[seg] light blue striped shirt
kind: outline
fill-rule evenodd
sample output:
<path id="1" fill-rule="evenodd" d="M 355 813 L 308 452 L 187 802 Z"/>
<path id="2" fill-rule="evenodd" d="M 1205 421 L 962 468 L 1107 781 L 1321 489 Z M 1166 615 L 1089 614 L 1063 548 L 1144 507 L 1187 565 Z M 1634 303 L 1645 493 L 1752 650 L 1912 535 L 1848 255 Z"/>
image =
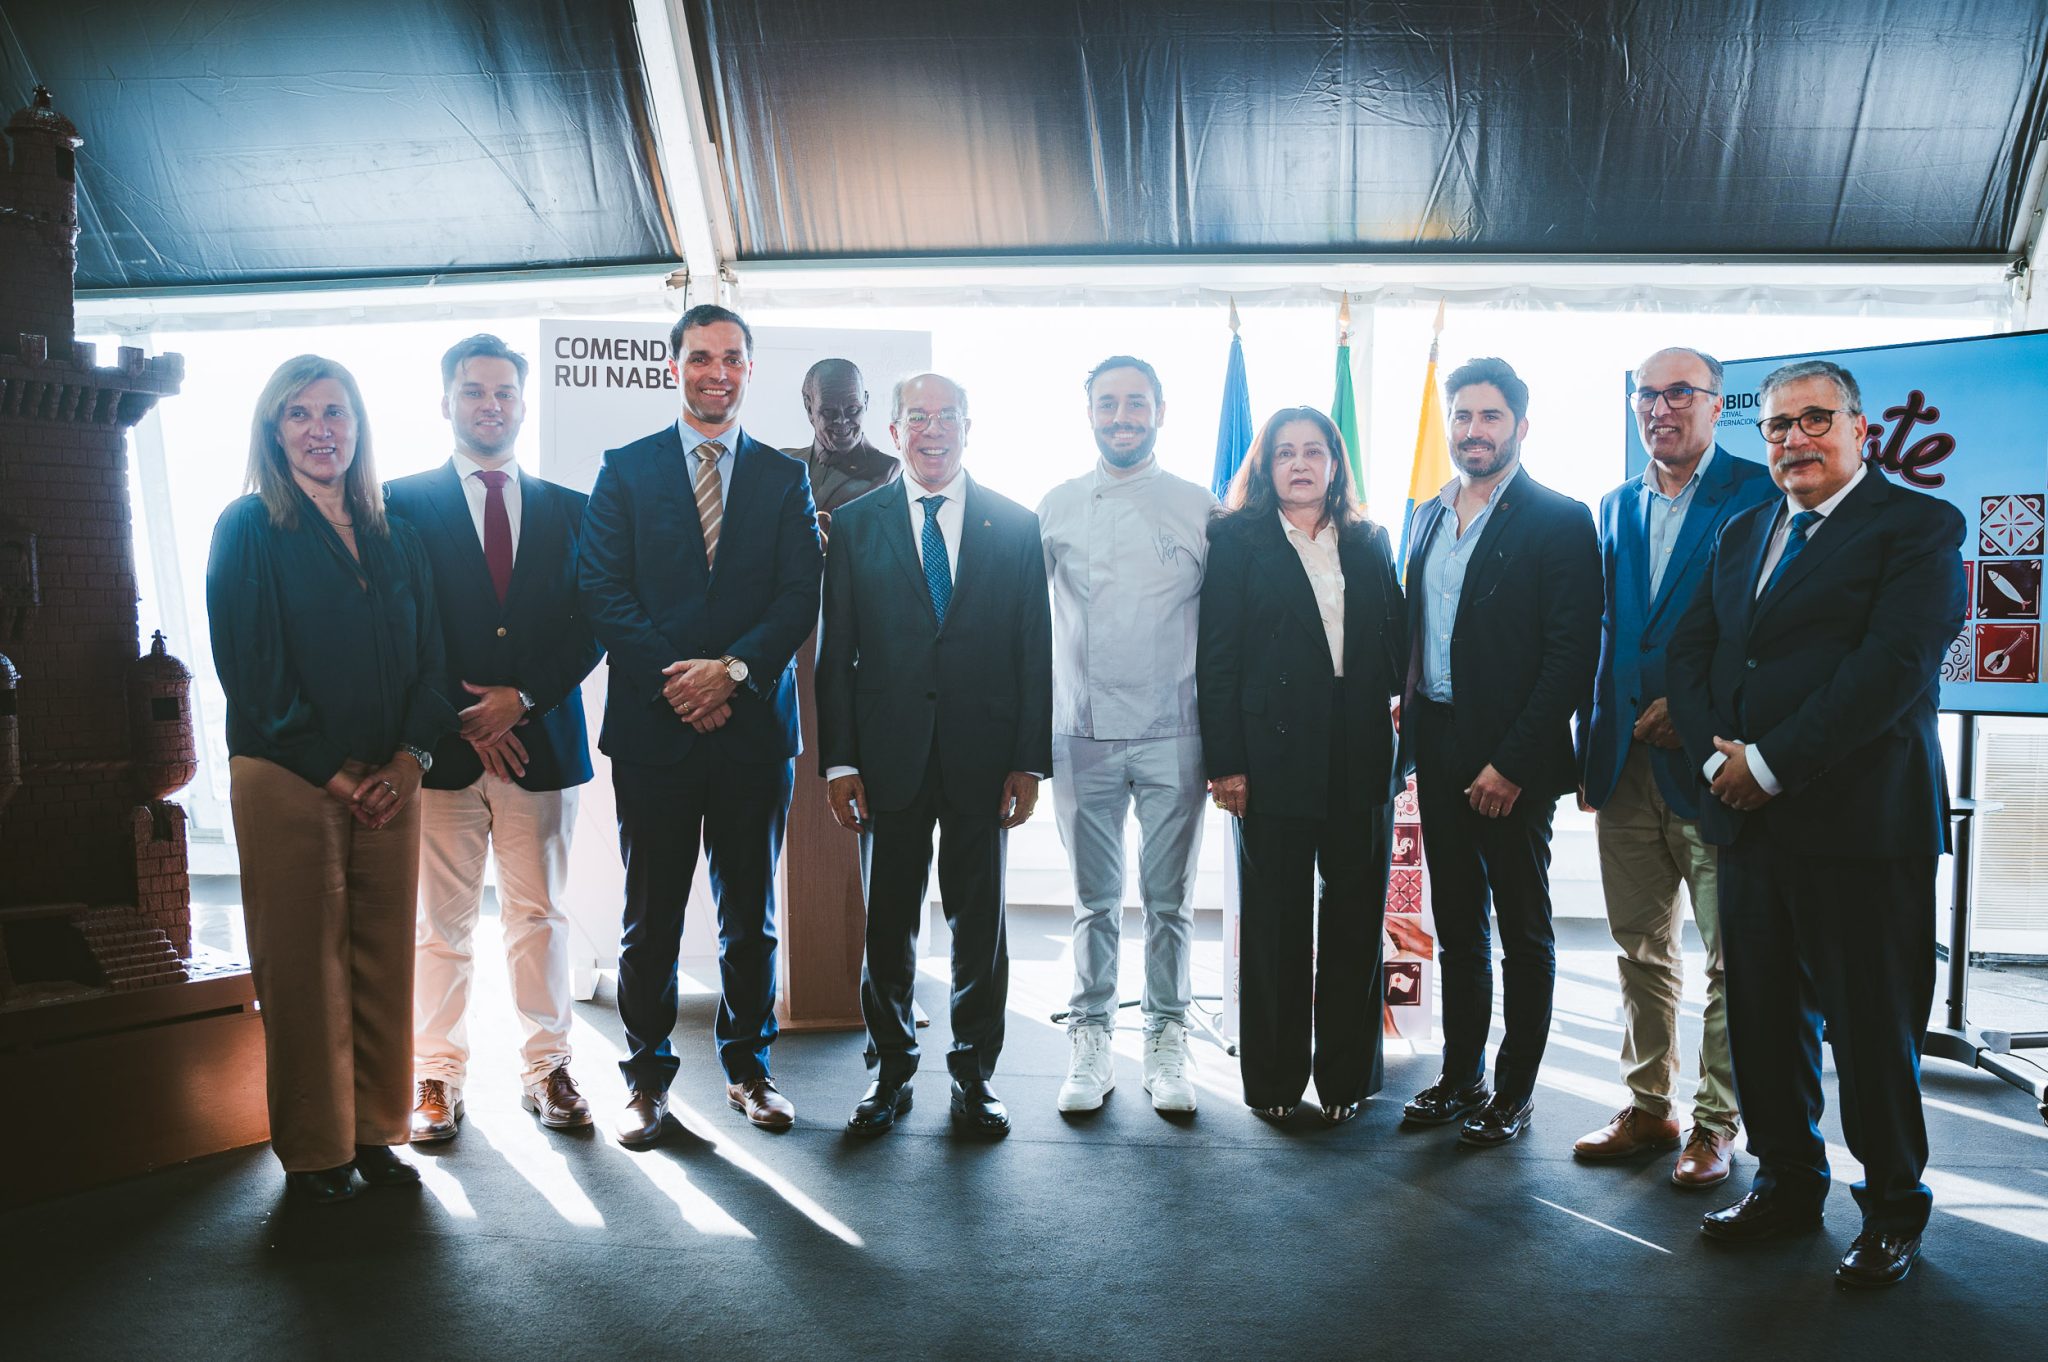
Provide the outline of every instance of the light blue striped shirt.
<path id="1" fill-rule="evenodd" d="M 1639 499 L 1639 509 L 1645 519 L 1650 575 L 1649 583 L 1651 600 L 1655 600 L 1672 552 L 1701 479 L 1715 452 L 1711 445 L 1697 463 L 1691 477 L 1676 497 L 1666 497 L 1659 489 L 1656 463 L 1652 460 L 1642 475 L 1643 492 Z"/>
<path id="2" fill-rule="evenodd" d="M 675 427 L 682 444 L 688 478 L 694 490 L 698 462 L 696 450 L 705 441 L 717 438 L 726 450 L 715 465 L 720 480 L 721 510 L 728 504 L 737 446 L 743 438 L 740 427 L 736 424 L 719 436 L 708 436 L 698 431 L 685 420 L 678 418 Z"/>
<path id="3" fill-rule="evenodd" d="M 1421 685 L 1424 696 L 1445 704 L 1453 704 L 1451 641 L 1467 571 L 1487 522 L 1504 489 L 1520 474 L 1520 463 L 1493 489 L 1486 505 L 1459 534 L 1456 501 L 1461 482 L 1454 480 L 1438 494 L 1443 509 L 1423 566 L 1422 593 Z"/>

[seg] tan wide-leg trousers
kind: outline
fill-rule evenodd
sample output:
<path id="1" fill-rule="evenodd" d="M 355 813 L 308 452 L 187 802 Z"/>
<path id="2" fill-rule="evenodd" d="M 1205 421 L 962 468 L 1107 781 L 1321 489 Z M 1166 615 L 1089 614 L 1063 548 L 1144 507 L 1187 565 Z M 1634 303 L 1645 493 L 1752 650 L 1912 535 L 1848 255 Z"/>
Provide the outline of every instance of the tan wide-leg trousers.
<path id="1" fill-rule="evenodd" d="M 1715 848 L 1703 844 L 1696 823 L 1677 816 L 1662 799 L 1645 745 L 1635 744 L 1627 758 L 1613 792 L 1595 819 L 1607 916 L 1619 949 L 1618 967 L 1626 1024 L 1622 1064 L 1635 1107 L 1658 1118 L 1672 1118 L 1680 1075 L 1679 1022 L 1683 981 L 1681 948 L 1684 913 L 1679 894 L 1681 883 L 1689 893 L 1706 956 L 1707 991 L 1693 1122 L 1731 1136 L 1740 1126 L 1730 1057 Z"/>
<path id="2" fill-rule="evenodd" d="M 239 849 L 244 910 L 255 987 L 265 1020 L 269 1111 L 274 1151 L 287 1171 L 315 1171 L 350 1163 L 357 1145 L 406 1144 L 411 1103 L 413 942 L 418 870 L 419 819 L 417 798 L 381 831 L 365 829 L 339 801 L 281 766 L 254 757 L 231 760 L 231 800 Z M 350 762 L 352 775 L 369 769 Z"/>

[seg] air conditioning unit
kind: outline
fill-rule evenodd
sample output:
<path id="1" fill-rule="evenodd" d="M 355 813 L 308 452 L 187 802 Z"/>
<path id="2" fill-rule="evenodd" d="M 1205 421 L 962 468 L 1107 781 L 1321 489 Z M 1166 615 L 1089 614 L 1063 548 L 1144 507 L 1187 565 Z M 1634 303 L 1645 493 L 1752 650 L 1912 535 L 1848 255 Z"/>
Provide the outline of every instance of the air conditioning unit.
<path id="1" fill-rule="evenodd" d="M 1979 719 L 1975 788 L 1979 799 L 2002 802 L 2003 809 L 1979 816 L 1973 836 L 1970 950 L 1981 953 L 2048 957 L 2048 719 L 1986 717 Z"/>

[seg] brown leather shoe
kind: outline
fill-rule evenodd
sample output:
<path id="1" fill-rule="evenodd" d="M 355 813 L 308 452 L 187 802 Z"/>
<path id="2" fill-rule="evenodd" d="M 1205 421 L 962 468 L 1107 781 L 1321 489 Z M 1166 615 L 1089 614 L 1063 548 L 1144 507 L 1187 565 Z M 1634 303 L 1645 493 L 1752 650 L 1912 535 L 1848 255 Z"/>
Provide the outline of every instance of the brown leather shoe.
<path id="1" fill-rule="evenodd" d="M 565 1064 L 556 1068 L 541 1082 L 527 1087 L 522 1097 L 522 1107 L 537 1115 L 541 1124 L 550 1129 L 582 1128 L 592 1124 L 592 1114 L 588 1103 L 578 1091 Z"/>
<path id="2" fill-rule="evenodd" d="M 795 1110 L 792 1103 L 778 1091 L 772 1079 L 764 1076 L 739 1083 L 727 1084 L 728 1106 L 737 1111 L 742 1111 L 750 1122 L 758 1128 L 773 1131 L 783 1131 L 792 1127 L 795 1119 Z"/>
<path id="3" fill-rule="evenodd" d="M 635 1089 L 631 1091 L 617 1126 L 616 1137 L 621 1145 L 637 1149 L 651 1146 L 658 1141 L 668 1112 L 668 1097 L 665 1091 L 658 1093 Z"/>
<path id="4" fill-rule="evenodd" d="M 1631 1105 L 1619 1111 L 1607 1125 L 1582 1137 L 1573 1144 L 1573 1152 L 1578 1158 L 1595 1161 L 1625 1158 L 1644 1152 L 1677 1148 L 1679 1141 L 1679 1127 L 1674 1119 L 1655 1117 Z"/>
<path id="5" fill-rule="evenodd" d="M 1684 1148 L 1672 1171 L 1671 1181 L 1683 1189 L 1696 1190 L 1716 1186 L 1728 1179 L 1732 1169 L 1732 1149 L 1733 1137 L 1696 1124 L 1689 1132 Z"/>
<path id="6" fill-rule="evenodd" d="M 417 1144 L 442 1142 L 454 1138 L 464 1114 L 464 1103 L 459 1090 L 453 1090 L 443 1080 L 423 1079 L 416 1082 L 416 1101 L 410 1117 L 410 1140 Z"/>

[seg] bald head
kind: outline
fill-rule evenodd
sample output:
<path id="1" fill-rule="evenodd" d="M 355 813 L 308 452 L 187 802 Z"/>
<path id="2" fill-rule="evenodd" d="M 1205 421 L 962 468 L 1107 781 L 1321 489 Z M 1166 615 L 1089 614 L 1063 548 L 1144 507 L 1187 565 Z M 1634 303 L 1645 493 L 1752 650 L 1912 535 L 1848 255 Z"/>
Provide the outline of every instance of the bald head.
<path id="1" fill-rule="evenodd" d="M 842 358 L 828 358 L 816 362 L 806 373 L 802 387 L 802 397 L 806 414 L 814 433 L 815 448 L 821 453 L 838 456 L 849 454 L 864 443 L 862 421 L 868 401 L 861 372 L 852 361 Z"/>

